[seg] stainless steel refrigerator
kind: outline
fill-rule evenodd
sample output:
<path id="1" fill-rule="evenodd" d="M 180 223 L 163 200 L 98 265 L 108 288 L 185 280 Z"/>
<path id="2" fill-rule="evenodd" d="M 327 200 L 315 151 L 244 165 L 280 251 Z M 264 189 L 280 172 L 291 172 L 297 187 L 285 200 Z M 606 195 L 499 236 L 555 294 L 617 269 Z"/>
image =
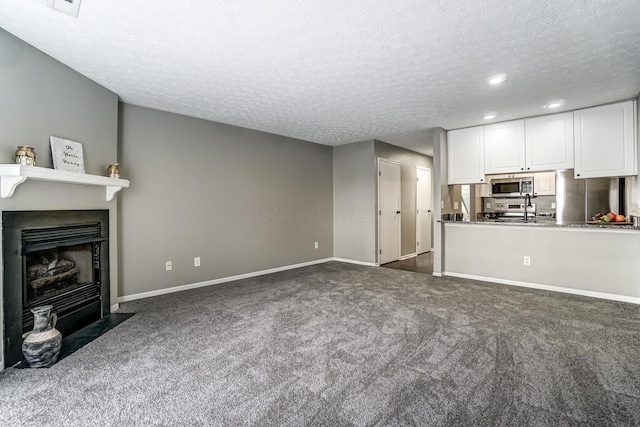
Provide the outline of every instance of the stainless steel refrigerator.
<path id="1" fill-rule="evenodd" d="M 577 223 L 590 221 L 595 214 L 612 212 L 619 213 L 619 199 L 620 191 L 618 178 L 602 178 L 574 179 L 574 170 L 565 170 L 556 172 L 556 222 L 560 224 Z"/>

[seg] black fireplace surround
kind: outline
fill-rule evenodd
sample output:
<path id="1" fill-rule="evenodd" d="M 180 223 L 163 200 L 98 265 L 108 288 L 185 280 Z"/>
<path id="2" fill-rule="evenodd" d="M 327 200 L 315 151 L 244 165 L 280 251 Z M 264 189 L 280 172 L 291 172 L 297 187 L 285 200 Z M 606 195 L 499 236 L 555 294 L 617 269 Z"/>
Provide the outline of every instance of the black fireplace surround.
<path id="1" fill-rule="evenodd" d="M 108 236 L 109 210 L 56 210 L 52 211 L 6 211 L 2 212 L 3 228 L 3 262 L 4 362 L 5 366 L 12 366 L 23 359 L 21 348 L 24 333 L 31 331 L 33 327 L 32 307 L 51 304 L 58 318 L 56 327 L 64 337 L 109 314 L 110 309 L 109 286 L 109 253 Z"/>

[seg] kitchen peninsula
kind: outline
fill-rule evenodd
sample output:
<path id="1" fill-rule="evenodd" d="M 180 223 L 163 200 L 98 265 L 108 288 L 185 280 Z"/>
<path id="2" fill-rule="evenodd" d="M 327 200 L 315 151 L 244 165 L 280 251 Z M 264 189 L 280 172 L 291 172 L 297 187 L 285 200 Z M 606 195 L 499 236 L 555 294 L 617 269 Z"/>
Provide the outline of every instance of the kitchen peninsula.
<path id="1" fill-rule="evenodd" d="M 458 222 L 442 221 L 440 225 L 444 244 L 443 275 L 453 276 L 571 293 L 630 302 L 640 303 L 640 228 L 622 225 L 608 226 L 578 224 L 562 225 L 551 223 L 534 223 Z"/>
<path id="2" fill-rule="evenodd" d="M 638 115 L 634 100 L 565 113 L 450 131 L 438 146 L 443 182 L 440 193 L 444 219 L 464 217 L 467 221 L 438 221 L 435 233 L 437 237 L 434 274 L 549 290 L 640 304 L 640 226 L 618 224 L 610 225 L 588 223 L 593 215 L 610 209 L 629 218 L 640 215 L 640 192 L 637 174 L 638 155 L 636 134 Z M 557 182 L 545 179 L 544 192 L 534 193 L 544 187 L 537 183 L 537 175 L 550 174 Z M 471 187 L 464 192 L 454 187 L 461 185 Z M 457 206 L 471 210 L 456 211 Z M 492 179 L 502 186 L 491 185 Z M 605 141 L 607 150 L 600 149 Z"/>

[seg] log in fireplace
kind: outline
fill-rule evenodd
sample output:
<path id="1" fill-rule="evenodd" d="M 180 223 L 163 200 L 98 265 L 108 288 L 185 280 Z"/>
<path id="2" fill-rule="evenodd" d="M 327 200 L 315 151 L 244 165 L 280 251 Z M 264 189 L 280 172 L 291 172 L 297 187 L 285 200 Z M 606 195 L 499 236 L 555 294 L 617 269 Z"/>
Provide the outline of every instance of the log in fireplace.
<path id="1" fill-rule="evenodd" d="M 12 366 L 22 360 L 21 346 L 24 334 L 32 330 L 33 322 L 32 308 L 43 305 L 53 305 L 53 310 L 58 316 L 57 328 L 64 337 L 109 314 L 109 281 L 108 210 L 58 210 L 54 211 L 3 211 L 3 266 L 4 358 L 5 366 Z"/>

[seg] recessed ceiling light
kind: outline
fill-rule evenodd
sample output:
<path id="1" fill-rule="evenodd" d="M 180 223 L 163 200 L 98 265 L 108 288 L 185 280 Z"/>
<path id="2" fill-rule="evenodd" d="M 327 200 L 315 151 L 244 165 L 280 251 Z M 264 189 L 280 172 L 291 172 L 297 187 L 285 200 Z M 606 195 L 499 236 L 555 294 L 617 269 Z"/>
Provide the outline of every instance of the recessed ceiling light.
<path id="1" fill-rule="evenodd" d="M 553 101 L 548 103 L 544 105 L 544 108 L 551 109 L 553 109 L 561 107 L 563 104 L 564 106 L 564 101 L 562 100 L 556 100 L 558 101 Z"/>
<path id="2" fill-rule="evenodd" d="M 490 120 L 496 118 L 497 116 L 497 114 L 495 113 L 488 113 L 484 115 L 483 114 L 482 119 L 486 120 Z"/>
<path id="3" fill-rule="evenodd" d="M 504 83 L 507 79 L 507 75 L 503 73 L 501 73 L 493 76 L 487 79 L 487 84 L 495 86 Z"/>

